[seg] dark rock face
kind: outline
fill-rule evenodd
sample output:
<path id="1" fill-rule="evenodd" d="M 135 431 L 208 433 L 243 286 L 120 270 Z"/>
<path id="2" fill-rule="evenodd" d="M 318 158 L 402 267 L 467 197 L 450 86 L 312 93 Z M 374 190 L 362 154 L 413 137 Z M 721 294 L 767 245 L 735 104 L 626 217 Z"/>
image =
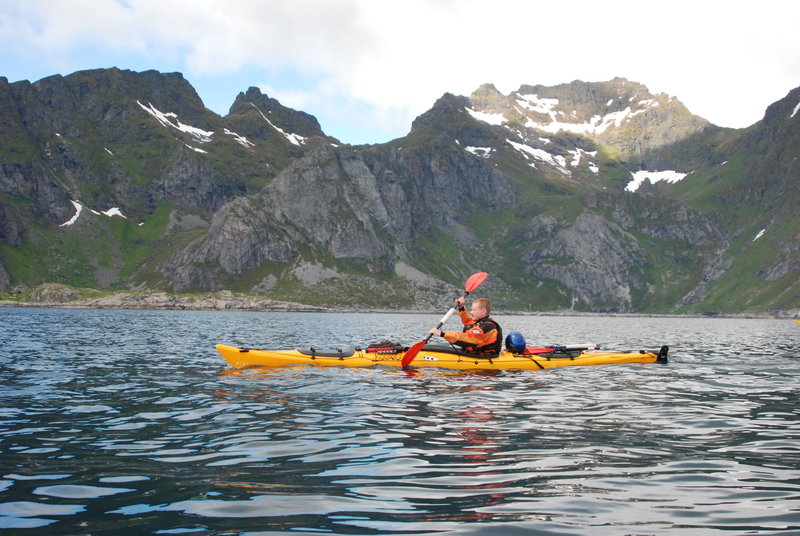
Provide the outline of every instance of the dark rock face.
<path id="1" fill-rule="evenodd" d="M 510 197 L 511 184 L 507 177 L 450 155 L 440 153 L 431 157 L 412 151 L 393 151 L 379 155 L 329 147 L 323 147 L 289 166 L 259 193 L 227 204 L 215 215 L 206 238 L 174 256 L 162 267 L 165 274 L 185 274 L 174 281 L 176 289 L 198 287 L 206 275 L 192 270 L 190 266 L 200 263 L 216 263 L 227 276 L 237 276 L 266 262 L 288 263 L 300 254 L 296 244 L 303 244 L 326 251 L 335 259 L 359 261 L 372 270 L 393 269 L 395 261 L 410 261 L 410 244 L 419 236 L 438 226 L 451 228 L 466 218 L 457 208 L 481 202 L 490 208 L 504 205 Z M 404 181 L 401 177 L 414 177 Z"/>

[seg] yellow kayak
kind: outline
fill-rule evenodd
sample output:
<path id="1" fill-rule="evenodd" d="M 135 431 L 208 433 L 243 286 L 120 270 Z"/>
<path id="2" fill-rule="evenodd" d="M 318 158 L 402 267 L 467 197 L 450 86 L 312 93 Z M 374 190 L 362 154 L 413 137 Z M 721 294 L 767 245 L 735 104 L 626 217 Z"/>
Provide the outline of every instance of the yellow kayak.
<path id="1" fill-rule="evenodd" d="M 411 367 L 435 367 L 464 370 L 533 370 L 567 366 L 667 362 L 668 346 L 663 346 L 657 351 L 597 351 L 586 345 L 531 347 L 520 353 L 505 350 L 495 357 L 477 356 L 460 352 L 450 345 L 436 344 L 426 344 L 411 363 Z M 402 358 L 409 347 L 399 346 L 318 350 L 314 348 L 290 349 L 262 349 L 244 348 L 218 344 L 216 348 L 226 361 L 234 368 L 254 367 L 279 367 L 297 365 L 357 367 L 381 366 L 401 367 Z"/>

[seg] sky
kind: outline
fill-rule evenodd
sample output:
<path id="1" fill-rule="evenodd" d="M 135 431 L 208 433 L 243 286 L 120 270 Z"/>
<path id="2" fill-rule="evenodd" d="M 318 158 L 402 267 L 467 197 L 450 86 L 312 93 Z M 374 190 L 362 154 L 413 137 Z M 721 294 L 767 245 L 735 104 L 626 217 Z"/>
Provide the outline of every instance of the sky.
<path id="1" fill-rule="evenodd" d="M 79 70 L 114 67 L 136 71 L 182 72 L 210 110 L 225 116 L 239 93 L 254 85 L 284 105 L 316 116 L 324 132 L 348 144 L 382 143 L 408 134 L 413 119 L 428 110 L 445 92 L 468 96 L 483 83 L 492 83 L 505 95 L 524 85 L 555 85 L 575 80 L 606 81 L 618 76 L 646 85 L 652 93 L 664 93 L 678 98 L 694 113 L 722 127 L 744 128 L 761 119 L 767 107 L 800 85 L 800 2 L 796 0 L 673 0 L 669 2 L 641 0 L 15 0 L 0 0 L 0 74 L 11 82 L 34 81 L 56 74 L 67 75 Z"/>

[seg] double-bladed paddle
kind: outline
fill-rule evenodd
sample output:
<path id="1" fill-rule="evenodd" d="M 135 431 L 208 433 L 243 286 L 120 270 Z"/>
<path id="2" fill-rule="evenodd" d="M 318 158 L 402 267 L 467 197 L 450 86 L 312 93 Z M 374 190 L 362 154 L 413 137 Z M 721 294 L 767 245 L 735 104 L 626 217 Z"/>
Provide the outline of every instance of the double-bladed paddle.
<path id="1" fill-rule="evenodd" d="M 425 339 L 411 346 L 404 356 L 401 362 L 402 367 L 407 367 L 414 359 L 432 336 L 430 332 Z M 473 274 L 469 277 L 465 284 L 465 292 L 462 296 L 465 298 L 474 290 L 484 282 L 488 275 L 485 271 Z M 449 311 L 445 314 L 437 325 L 435 329 L 439 329 L 457 310 L 452 306 Z"/>

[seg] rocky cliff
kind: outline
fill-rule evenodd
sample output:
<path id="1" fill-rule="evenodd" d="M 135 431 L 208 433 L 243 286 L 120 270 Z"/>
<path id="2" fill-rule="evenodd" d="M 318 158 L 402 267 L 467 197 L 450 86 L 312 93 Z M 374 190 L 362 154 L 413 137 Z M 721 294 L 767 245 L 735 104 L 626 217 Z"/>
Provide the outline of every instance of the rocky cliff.
<path id="1" fill-rule="evenodd" d="M 721 129 L 692 114 L 674 97 L 650 94 L 645 86 L 621 78 L 601 83 L 574 82 L 551 87 L 525 85 L 506 96 L 487 83 L 468 97 L 446 94 L 414 122 L 408 135 L 386 144 L 352 147 L 326 136 L 313 116 L 286 108 L 253 87 L 238 96 L 225 118 L 206 110 L 190 85 L 178 74 L 134 73 L 112 69 L 12 84 L 0 79 L 0 289 L 51 281 L 91 287 L 207 291 L 231 290 L 325 306 L 436 308 L 448 300 L 471 272 L 482 270 L 493 275 L 482 288 L 501 308 L 668 312 L 797 310 L 799 257 L 797 162 L 800 88 L 769 108 L 764 120 L 746 130 Z"/>

